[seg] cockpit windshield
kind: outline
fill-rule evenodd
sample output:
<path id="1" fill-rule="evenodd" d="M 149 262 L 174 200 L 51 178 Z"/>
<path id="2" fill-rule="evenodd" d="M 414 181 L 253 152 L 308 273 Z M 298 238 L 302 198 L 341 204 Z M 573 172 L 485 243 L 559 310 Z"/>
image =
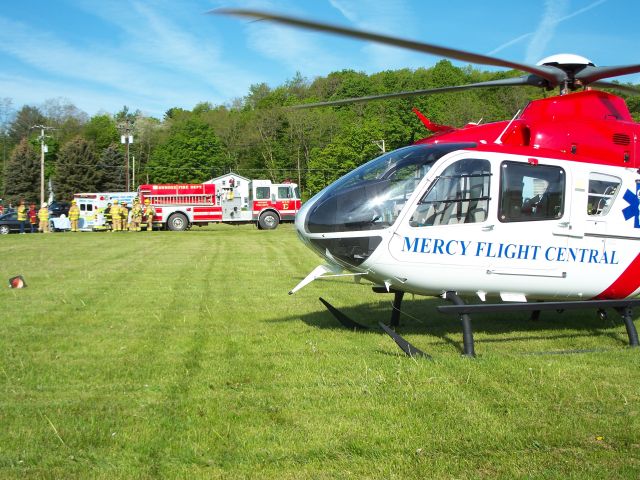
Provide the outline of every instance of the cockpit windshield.
<path id="1" fill-rule="evenodd" d="M 475 144 L 440 144 L 438 145 L 415 145 L 396 150 L 383 155 L 365 164 L 341 178 L 332 185 L 318 194 L 306 218 L 306 230 L 310 233 L 319 233 L 376 230 L 385 229 L 393 224 L 416 187 L 438 159 L 452 151 L 465 148 L 473 148 Z"/>

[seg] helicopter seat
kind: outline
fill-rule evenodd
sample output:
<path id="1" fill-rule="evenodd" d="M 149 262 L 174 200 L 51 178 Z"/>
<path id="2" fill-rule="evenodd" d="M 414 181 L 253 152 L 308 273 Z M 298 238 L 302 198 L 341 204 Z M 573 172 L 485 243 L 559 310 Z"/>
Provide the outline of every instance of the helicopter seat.
<path id="1" fill-rule="evenodd" d="M 467 214 L 466 223 L 477 223 L 484 222 L 487 218 L 487 210 L 477 204 L 474 208 L 470 208 Z"/>
<path id="2" fill-rule="evenodd" d="M 483 197 L 485 188 L 488 188 L 488 184 L 485 186 L 484 170 L 472 172 L 470 183 L 471 183 L 468 196 L 469 199 L 465 223 L 477 223 L 485 221 L 487 218 L 487 207 L 488 202 Z"/>
<path id="3" fill-rule="evenodd" d="M 469 207 L 469 201 L 461 198 L 444 202 L 444 207 L 436 216 L 436 220 L 434 225 L 452 225 L 466 223 L 466 219 Z"/>
<path id="4" fill-rule="evenodd" d="M 436 210 L 433 203 L 426 203 L 424 204 L 419 204 L 411 217 L 410 221 L 410 225 L 414 227 L 418 227 L 431 226 L 435 220 Z"/>

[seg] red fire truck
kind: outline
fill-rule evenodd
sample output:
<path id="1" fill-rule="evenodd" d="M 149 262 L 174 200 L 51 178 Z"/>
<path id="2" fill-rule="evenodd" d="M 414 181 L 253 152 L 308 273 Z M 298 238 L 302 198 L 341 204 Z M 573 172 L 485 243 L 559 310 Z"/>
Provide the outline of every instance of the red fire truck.
<path id="1" fill-rule="evenodd" d="M 211 223 L 219 222 L 228 223 L 246 223 L 255 222 L 259 229 L 275 229 L 280 222 L 293 221 L 301 203 L 298 187 L 293 183 L 274 184 L 269 180 L 250 180 L 236 174 L 231 173 L 200 184 L 158 184 L 140 185 L 138 189 L 139 198 L 143 203 L 147 198 L 155 209 L 154 226 L 176 231 L 184 230 L 194 225 L 202 226 Z"/>

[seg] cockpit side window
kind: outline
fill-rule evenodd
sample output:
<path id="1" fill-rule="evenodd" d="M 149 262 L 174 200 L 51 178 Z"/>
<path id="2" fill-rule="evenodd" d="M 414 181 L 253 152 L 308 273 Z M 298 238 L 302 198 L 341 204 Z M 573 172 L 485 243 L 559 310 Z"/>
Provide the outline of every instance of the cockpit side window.
<path id="1" fill-rule="evenodd" d="M 499 210 L 498 214 L 500 222 L 538 221 L 558 219 L 562 217 L 564 211 L 566 176 L 563 168 L 554 166 L 505 161 L 501 165 L 500 194 Z"/>
<path id="2" fill-rule="evenodd" d="M 490 190 L 491 168 L 489 160 L 479 159 L 465 159 L 456 162 L 446 168 L 442 174 L 434 181 L 429 189 L 420 201 L 410 220 L 410 226 L 417 227 L 444 225 L 484 222 L 487 218 L 490 199 L 489 194 Z"/>

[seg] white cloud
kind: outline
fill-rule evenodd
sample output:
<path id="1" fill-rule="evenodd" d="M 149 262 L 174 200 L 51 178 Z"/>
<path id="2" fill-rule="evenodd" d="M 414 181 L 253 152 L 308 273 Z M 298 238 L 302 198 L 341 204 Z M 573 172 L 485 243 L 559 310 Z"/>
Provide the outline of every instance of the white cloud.
<path id="1" fill-rule="evenodd" d="M 162 12 L 142 3 L 130 4 L 127 15 L 116 15 L 114 9 L 125 6 L 109 3 L 109 7 L 98 9 L 85 6 L 89 12 L 117 27 L 109 41 L 97 46 L 89 34 L 86 41 L 70 44 L 55 33 L 39 30 L 29 24 L 0 16 L 0 51 L 18 61 L 18 67 L 12 68 L 13 77 L 22 76 L 22 82 L 10 82 L 8 78 L 3 78 L 4 92 L 19 101 L 17 97 L 23 98 L 35 105 L 48 97 L 66 96 L 84 110 L 93 113 L 98 109 L 115 110 L 126 104 L 133 108 L 144 108 L 157 115 L 174 106 L 191 107 L 200 101 L 223 103 L 245 94 L 252 81 L 252 74 L 222 60 L 218 47 L 207 39 L 198 38 L 192 31 L 188 23 L 184 28 L 172 20 L 172 12 Z M 204 23 L 210 21 L 199 8 L 196 15 L 187 14 Z M 23 87 L 24 83 L 30 85 L 30 96 Z M 39 101 L 33 101 L 36 91 L 40 94 Z M 37 80 L 42 77 L 49 78 L 48 82 Z M 27 77 L 34 71 L 32 81 Z"/>
<path id="2" fill-rule="evenodd" d="M 245 93 L 250 83 L 237 79 L 247 79 L 254 73 L 249 69 L 238 67 L 236 63 L 224 61 L 222 48 L 217 44 L 215 23 L 210 16 L 206 16 L 200 3 L 180 2 L 129 2 L 123 1 L 94 3 L 80 0 L 78 4 L 92 14 L 97 16 L 116 27 L 123 37 L 121 41 L 121 51 L 127 52 L 150 70 L 169 72 L 175 75 L 192 76 L 200 82 L 210 85 L 220 96 L 231 97 L 241 95 L 241 87 Z M 127 12 L 124 16 L 121 11 Z"/>
<path id="3" fill-rule="evenodd" d="M 547 0 L 545 4 L 545 12 L 542 20 L 538 28 L 535 32 L 528 32 L 506 42 L 487 53 L 487 55 L 493 55 L 513 45 L 530 38 L 533 37 L 528 46 L 526 63 L 536 63 L 545 55 L 541 52 L 551 39 L 556 26 L 561 23 L 580 15 L 606 2 L 608 0 L 598 0 L 586 6 L 568 14 L 562 15 L 563 12 L 567 10 L 568 6 L 567 0 L 561 0 L 558 2 Z"/>
<path id="4" fill-rule="evenodd" d="M 545 0 L 545 7 L 543 16 L 540 23 L 528 45 L 525 58 L 525 63 L 534 64 L 544 56 L 544 52 L 547 45 L 553 36 L 559 19 L 566 16 L 569 6 L 568 0 Z"/>

